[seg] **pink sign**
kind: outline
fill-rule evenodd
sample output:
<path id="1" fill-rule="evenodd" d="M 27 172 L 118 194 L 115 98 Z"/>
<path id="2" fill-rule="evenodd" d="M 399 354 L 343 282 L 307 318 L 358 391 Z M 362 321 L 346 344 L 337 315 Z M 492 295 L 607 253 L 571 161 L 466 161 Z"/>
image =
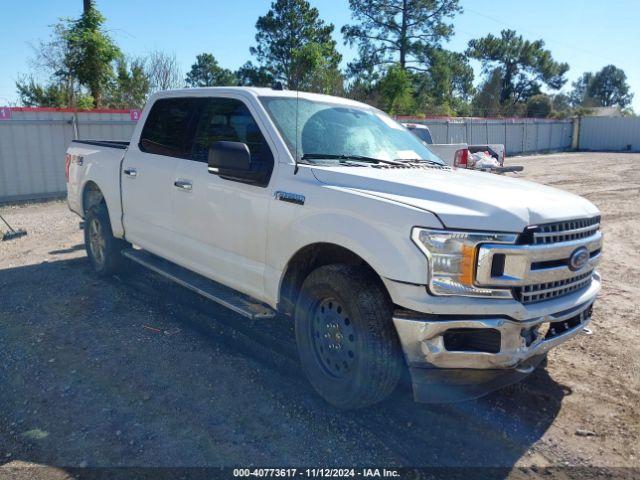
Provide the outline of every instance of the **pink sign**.
<path id="1" fill-rule="evenodd" d="M 0 120 L 11 120 L 11 108 L 9 107 L 0 107 Z"/>
<path id="2" fill-rule="evenodd" d="M 131 121 L 137 122 L 139 119 L 142 111 L 139 109 L 132 109 L 134 110 L 130 110 L 130 117 Z"/>

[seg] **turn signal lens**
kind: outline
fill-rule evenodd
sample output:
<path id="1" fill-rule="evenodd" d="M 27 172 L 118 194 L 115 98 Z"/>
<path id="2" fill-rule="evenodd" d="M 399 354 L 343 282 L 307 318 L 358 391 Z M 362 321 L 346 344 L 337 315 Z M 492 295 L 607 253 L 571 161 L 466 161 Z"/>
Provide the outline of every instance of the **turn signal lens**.
<path id="1" fill-rule="evenodd" d="M 477 247 L 464 244 L 461 247 L 461 254 L 462 260 L 461 260 L 459 281 L 463 284 L 469 286 L 473 285 L 475 274 L 475 267 L 477 259 Z"/>

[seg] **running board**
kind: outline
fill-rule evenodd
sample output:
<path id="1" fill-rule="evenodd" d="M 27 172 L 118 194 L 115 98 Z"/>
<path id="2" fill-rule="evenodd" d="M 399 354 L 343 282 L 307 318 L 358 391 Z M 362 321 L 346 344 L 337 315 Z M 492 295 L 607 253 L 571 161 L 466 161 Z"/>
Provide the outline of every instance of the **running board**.
<path id="1" fill-rule="evenodd" d="M 277 314 L 274 310 L 260 302 L 221 284 L 170 262 L 146 251 L 131 248 L 122 251 L 123 255 L 133 261 L 207 298 L 239 314 L 252 319 L 273 318 Z"/>

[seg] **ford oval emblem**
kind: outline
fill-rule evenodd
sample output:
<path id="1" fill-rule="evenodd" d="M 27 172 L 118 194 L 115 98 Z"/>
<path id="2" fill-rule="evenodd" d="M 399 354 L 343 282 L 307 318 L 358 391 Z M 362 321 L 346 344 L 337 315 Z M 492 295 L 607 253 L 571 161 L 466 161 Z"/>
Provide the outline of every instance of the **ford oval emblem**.
<path id="1" fill-rule="evenodd" d="M 569 258 L 568 263 L 569 269 L 573 271 L 579 270 L 585 266 L 588 262 L 590 257 L 590 253 L 586 247 L 580 247 L 573 252 Z"/>

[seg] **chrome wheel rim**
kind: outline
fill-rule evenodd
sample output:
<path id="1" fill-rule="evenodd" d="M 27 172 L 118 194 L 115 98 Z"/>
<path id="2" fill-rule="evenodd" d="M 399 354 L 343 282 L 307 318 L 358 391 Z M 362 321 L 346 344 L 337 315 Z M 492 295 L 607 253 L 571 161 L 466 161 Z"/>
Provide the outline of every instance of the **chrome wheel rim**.
<path id="1" fill-rule="evenodd" d="M 316 359 L 326 373 L 333 377 L 343 378 L 350 373 L 356 360 L 355 330 L 347 312 L 341 303 L 331 297 L 317 303 L 312 312 L 312 324 L 311 333 Z"/>
<path id="2" fill-rule="evenodd" d="M 89 225 L 89 246 L 95 262 L 98 266 L 103 266 L 105 258 L 106 241 L 102 232 L 102 227 L 100 223 L 97 219 L 93 219 Z"/>

